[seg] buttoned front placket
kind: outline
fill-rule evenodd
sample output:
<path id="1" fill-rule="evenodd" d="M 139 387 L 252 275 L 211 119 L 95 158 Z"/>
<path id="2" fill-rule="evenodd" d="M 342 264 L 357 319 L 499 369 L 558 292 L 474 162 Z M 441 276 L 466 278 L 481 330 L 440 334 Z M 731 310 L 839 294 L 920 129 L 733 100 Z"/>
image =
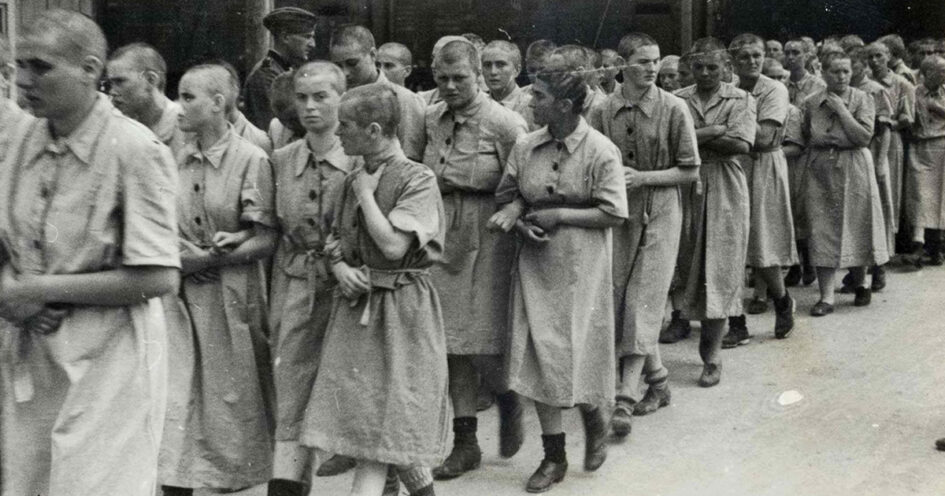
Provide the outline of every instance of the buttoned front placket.
<path id="1" fill-rule="evenodd" d="M 189 190 L 191 211 L 189 212 L 191 225 L 198 238 L 198 245 L 204 248 L 212 246 L 213 231 L 206 206 L 206 179 L 207 169 L 213 166 L 210 162 L 202 153 L 198 153 L 196 157 L 192 157 L 188 162 L 192 186 Z"/>

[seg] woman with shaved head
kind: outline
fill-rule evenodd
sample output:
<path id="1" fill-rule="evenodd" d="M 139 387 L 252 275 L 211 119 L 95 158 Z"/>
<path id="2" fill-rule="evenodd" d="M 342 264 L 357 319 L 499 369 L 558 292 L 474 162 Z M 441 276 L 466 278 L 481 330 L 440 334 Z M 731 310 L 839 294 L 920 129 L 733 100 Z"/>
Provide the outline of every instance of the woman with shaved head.
<path id="1" fill-rule="evenodd" d="M 4 338 L 3 375 L 12 379 L 13 387 L 2 408 L 3 431 L 4 495 L 153 495 L 165 400 L 166 348 L 165 320 L 158 297 L 176 290 L 180 263 L 177 244 L 174 196 L 178 173 L 167 148 L 142 126 L 121 115 L 97 89 L 106 56 L 106 41 L 99 27 L 87 17 L 66 10 L 48 10 L 25 27 L 17 43 L 18 88 L 35 117 L 13 130 L 0 170 L 0 327 Z"/>

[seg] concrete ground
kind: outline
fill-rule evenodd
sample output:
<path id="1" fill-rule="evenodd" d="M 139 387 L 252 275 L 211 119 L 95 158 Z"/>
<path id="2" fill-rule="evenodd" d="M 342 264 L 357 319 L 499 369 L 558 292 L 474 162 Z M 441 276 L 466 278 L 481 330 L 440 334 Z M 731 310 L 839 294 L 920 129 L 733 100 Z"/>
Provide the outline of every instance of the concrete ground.
<path id="1" fill-rule="evenodd" d="M 550 495 L 659 495 L 663 496 L 784 495 L 824 496 L 865 495 L 945 495 L 945 453 L 934 451 L 933 440 L 945 436 L 945 269 L 930 266 L 920 271 L 892 270 L 887 289 L 874 295 L 871 307 L 853 308 L 851 295 L 839 295 L 836 313 L 816 320 L 807 313 L 818 298 L 816 285 L 792 290 L 798 302 L 796 329 L 786 341 L 773 339 L 773 312 L 747 318 L 753 339 L 750 345 L 724 351 L 722 383 L 707 390 L 695 384 L 702 367 L 697 353 L 698 329 L 684 342 L 662 346 L 664 360 L 671 373 L 672 405 L 646 417 L 636 417 L 632 434 L 625 442 L 612 442 L 606 464 L 596 473 L 582 472 L 583 436 L 577 411 L 566 413 L 567 447 L 571 469 L 564 481 L 551 489 Z M 450 496 L 525 495 L 524 484 L 543 456 L 535 411 L 529 407 L 526 416 L 526 441 L 520 453 L 508 461 L 498 458 L 496 408 L 480 414 L 480 442 L 485 453 L 481 468 L 456 480 L 436 483 L 437 494 Z M 346 495 L 351 475 L 315 479 L 312 495 Z M 240 494 L 266 495 L 261 487 Z"/>

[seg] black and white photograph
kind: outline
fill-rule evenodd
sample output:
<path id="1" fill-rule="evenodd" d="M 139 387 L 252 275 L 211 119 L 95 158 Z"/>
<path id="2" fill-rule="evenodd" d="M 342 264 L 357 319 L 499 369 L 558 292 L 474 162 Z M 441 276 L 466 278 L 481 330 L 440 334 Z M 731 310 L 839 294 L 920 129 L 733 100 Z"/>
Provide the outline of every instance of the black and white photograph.
<path id="1" fill-rule="evenodd" d="M 535 493 L 569 496 L 945 496 L 945 289 L 945 3 L 941 0 L 0 0 L 0 496 L 510 496 Z"/>

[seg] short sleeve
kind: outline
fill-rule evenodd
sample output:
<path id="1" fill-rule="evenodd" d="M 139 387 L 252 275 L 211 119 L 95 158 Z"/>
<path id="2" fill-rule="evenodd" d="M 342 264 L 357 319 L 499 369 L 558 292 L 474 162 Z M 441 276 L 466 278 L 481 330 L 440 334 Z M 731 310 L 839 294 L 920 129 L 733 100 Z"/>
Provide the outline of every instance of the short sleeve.
<path id="1" fill-rule="evenodd" d="M 853 90 L 855 94 L 851 103 L 851 110 L 854 117 L 857 122 L 866 127 L 870 135 L 874 133 L 874 128 L 876 112 L 872 97 L 859 90 Z"/>
<path id="2" fill-rule="evenodd" d="M 786 87 L 771 80 L 769 88 L 757 101 L 757 122 L 771 121 L 777 123 L 779 126 L 785 124 L 790 103 L 789 93 Z"/>
<path id="3" fill-rule="evenodd" d="M 901 85 L 900 95 L 897 112 L 897 120 L 903 116 L 910 123 L 915 123 L 915 111 L 916 87 L 904 78 L 897 83 Z"/>
<path id="4" fill-rule="evenodd" d="M 594 166 L 593 182 L 591 194 L 594 204 L 603 211 L 615 217 L 626 219 L 629 215 L 628 209 L 627 192 L 619 150 L 613 144 L 606 142 L 606 138 L 601 135 L 600 138 L 603 143 L 598 146 Z"/>
<path id="5" fill-rule="evenodd" d="M 275 218 L 273 177 L 271 164 L 268 159 L 263 156 L 253 156 L 246 168 L 241 186 L 240 199 L 241 210 L 240 221 L 244 223 L 254 223 L 270 227 L 276 227 L 277 223 Z"/>
<path id="6" fill-rule="evenodd" d="M 802 130 L 803 120 L 803 114 L 797 107 L 791 106 L 788 113 L 787 120 L 785 124 L 784 143 L 789 143 L 803 147 L 806 146 L 806 141 L 804 138 Z"/>
<path id="7" fill-rule="evenodd" d="M 875 110 L 875 118 L 877 122 L 888 124 L 892 122 L 894 109 L 893 109 L 889 94 L 882 86 L 877 84 L 876 90 L 872 92 L 872 97 Z"/>
<path id="8" fill-rule="evenodd" d="M 387 217 L 392 226 L 401 231 L 411 233 L 416 236 L 420 248 L 425 247 L 428 243 L 441 237 L 444 220 L 444 213 L 441 196 L 437 184 L 435 175 L 429 170 L 425 168 L 414 174 L 405 184 L 402 192 Z"/>
<path id="9" fill-rule="evenodd" d="M 404 153 L 411 160 L 422 162 L 426 141 L 425 118 L 425 106 L 419 96 L 412 93 L 405 89 L 401 91 L 395 89 L 401 108 L 401 121 L 398 127 L 398 137 L 401 142 Z"/>
<path id="10" fill-rule="evenodd" d="M 147 266 L 180 267 L 176 210 L 177 186 L 177 167 L 168 148 L 156 142 L 152 142 L 136 151 L 131 158 L 122 162 L 122 211 L 123 217 L 122 264 L 128 266 Z"/>
<path id="11" fill-rule="evenodd" d="M 745 98 L 732 99 L 732 107 L 727 116 L 726 125 L 727 129 L 725 136 L 731 138 L 741 139 L 753 147 L 756 134 L 756 123 L 760 121 L 756 119 L 756 101 L 750 94 Z"/>
<path id="12" fill-rule="evenodd" d="M 527 146 L 523 139 L 519 139 L 512 148 L 503 174 L 495 193 L 496 202 L 499 204 L 505 204 L 510 203 L 520 196 L 519 183 L 519 173 L 520 167 L 524 161 L 524 156 L 527 152 Z"/>
<path id="13" fill-rule="evenodd" d="M 496 145 L 500 163 L 504 164 L 508 161 L 511 151 L 519 137 L 527 133 L 527 125 L 524 119 L 518 114 L 513 111 L 509 111 L 504 123 L 501 138 L 497 141 Z"/>
<path id="14" fill-rule="evenodd" d="M 673 166 L 684 167 L 699 166 L 701 162 L 698 150 L 698 143 L 693 119 L 685 102 L 677 97 L 669 96 L 672 102 L 670 113 L 670 143 L 672 147 L 670 151 L 673 158 Z M 620 157 L 618 153 L 618 163 Z"/>

